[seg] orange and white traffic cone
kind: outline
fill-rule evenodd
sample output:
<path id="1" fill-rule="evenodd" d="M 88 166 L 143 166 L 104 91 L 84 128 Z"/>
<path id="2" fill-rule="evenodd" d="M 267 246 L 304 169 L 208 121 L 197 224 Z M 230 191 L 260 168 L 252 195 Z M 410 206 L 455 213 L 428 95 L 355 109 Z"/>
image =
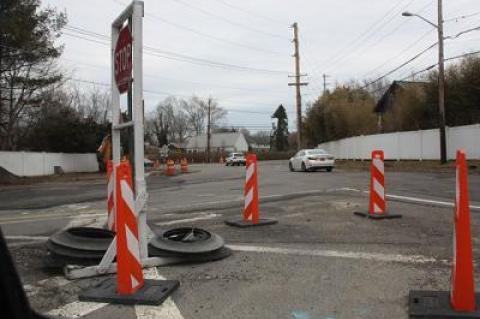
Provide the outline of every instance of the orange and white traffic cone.
<path id="1" fill-rule="evenodd" d="M 172 176 L 176 175 L 176 173 L 175 162 L 172 160 L 167 160 L 166 168 L 166 172 L 165 172 L 167 176 Z"/>
<path id="2" fill-rule="evenodd" d="M 472 246 L 470 220 L 470 214 L 468 184 L 468 171 L 465 154 L 463 150 L 457 151 L 456 168 L 456 190 L 455 213 L 454 219 L 455 223 L 454 230 L 454 250 L 451 280 L 451 300 L 452 308 L 456 311 L 472 312 L 476 309 L 475 300 L 474 275 L 473 265 Z"/>
<path id="3" fill-rule="evenodd" d="M 384 154 L 382 150 L 374 150 L 372 153 L 372 158 L 370 172 L 370 191 L 369 206 L 368 213 L 362 212 L 354 212 L 354 214 L 363 217 L 374 219 L 386 219 L 401 218 L 402 216 L 398 214 L 388 214 L 386 209 L 385 186 Z"/>
<path id="4" fill-rule="evenodd" d="M 450 292 L 444 291 L 411 291 L 409 298 L 409 308 L 410 318 L 480 318 L 480 312 L 476 306 L 476 301 L 480 299 L 480 294 L 475 294 L 475 289 L 472 246 L 470 219 L 470 214 L 468 184 L 468 171 L 465 153 L 463 150 L 458 150 L 456 160 L 456 193 L 454 221 L 453 259 L 451 275 L 451 285 Z"/>
<path id="5" fill-rule="evenodd" d="M 181 172 L 184 173 L 188 173 L 189 171 L 188 166 L 188 162 L 186 158 L 182 158 L 180 163 L 181 167 Z"/>
<path id="6" fill-rule="evenodd" d="M 257 161 L 256 154 L 248 154 L 246 158 L 246 176 L 244 194 L 245 202 L 244 204 L 243 219 L 237 220 L 226 221 L 226 224 L 231 226 L 242 227 L 269 225 L 277 223 L 277 221 L 272 219 L 264 219 L 259 217 L 259 202 L 258 189 L 257 166 Z"/>
<path id="7" fill-rule="evenodd" d="M 109 160 L 107 163 L 107 211 L 108 215 L 107 220 L 107 228 L 111 231 L 115 231 L 115 216 L 114 197 L 114 193 L 115 177 L 113 171 L 113 165 L 112 161 Z"/>
<path id="8" fill-rule="evenodd" d="M 132 179 L 131 168 L 128 162 L 122 162 L 117 168 L 117 186 L 116 184 L 117 193 L 116 197 L 117 205 L 117 293 L 125 295 L 133 294 L 144 285 L 144 280 L 140 257 L 139 244 L 139 236 L 137 220 L 137 213 L 135 210 L 135 204 L 134 195 L 132 187 Z"/>

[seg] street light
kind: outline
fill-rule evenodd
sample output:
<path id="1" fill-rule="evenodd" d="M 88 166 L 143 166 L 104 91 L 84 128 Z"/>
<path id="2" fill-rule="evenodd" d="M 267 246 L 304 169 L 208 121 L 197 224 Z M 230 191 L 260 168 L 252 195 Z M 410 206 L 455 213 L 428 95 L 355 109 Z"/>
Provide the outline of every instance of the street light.
<path id="1" fill-rule="evenodd" d="M 440 142 L 440 153 L 441 163 L 444 164 L 447 162 L 446 135 L 445 122 L 445 85 L 444 52 L 443 19 L 443 5 L 442 0 L 438 0 L 438 24 L 436 24 L 423 17 L 418 14 L 407 12 L 403 12 L 401 16 L 408 17 L 417 17 L 436 28 L 438 31 L 439 59 L 438 61 L 439 67 L 439 74 L 438 83 L 439 93 L 438 91 L 439 99 L 439 120 Z"/>

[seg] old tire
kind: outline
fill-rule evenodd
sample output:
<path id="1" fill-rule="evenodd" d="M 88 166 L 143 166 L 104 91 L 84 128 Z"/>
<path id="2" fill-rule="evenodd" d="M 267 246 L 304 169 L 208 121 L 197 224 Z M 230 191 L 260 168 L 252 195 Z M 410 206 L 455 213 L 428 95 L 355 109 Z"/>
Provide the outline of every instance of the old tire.
<path id="1" fill-rule="evenodd" d="M 158 250 L 172 253 L 189 254 L 200 254 L 209 253 L 218 250 L 224 246 L 224 242 L 223 238 L 214 233 L 209 232 L 203 229 L 188 227 L 181 227 L 163 231 L 152 239 L 149 244 L 149 245 Z"/>

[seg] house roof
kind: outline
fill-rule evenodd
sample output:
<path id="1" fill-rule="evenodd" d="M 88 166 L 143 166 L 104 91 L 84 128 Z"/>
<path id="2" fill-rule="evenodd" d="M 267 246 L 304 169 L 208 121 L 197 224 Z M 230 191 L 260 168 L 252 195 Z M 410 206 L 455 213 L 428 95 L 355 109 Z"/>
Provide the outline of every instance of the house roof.
<path id="1" fill-rule="evenodd" d="M 404 81 L 394 81 L 378 102 L 373 111 L 376 113 L 384 113 L 391 108 L 394 102 L 395 95 L 399 90 L 406 89 L 424 89 L 426 82 Z"/>
<path id="2" fill-rule="evenodd" d="M 228 147 L 233 147 L 236 143 L 239 138 L 245 139 L 242 133 L 237 132 L 235 133 L 216 133 L 211 135 L 210 144 L 211 142 L 211 147 L 215 148 Z M 186 146 L 187 149 L 206 148 L 207 146 L 207 135 L 205 134 L 203 135 L 195 136 L 188 139 Z"/>

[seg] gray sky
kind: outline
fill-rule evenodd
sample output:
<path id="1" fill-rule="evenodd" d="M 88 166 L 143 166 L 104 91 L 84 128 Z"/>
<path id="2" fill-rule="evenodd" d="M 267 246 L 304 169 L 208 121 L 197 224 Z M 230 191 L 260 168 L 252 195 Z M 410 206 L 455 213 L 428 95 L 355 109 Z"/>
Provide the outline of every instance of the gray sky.
<path id="1" fill-rule="evenodd" d="M 144 54 L 144 89 L 154 93 L 145 93 L 146 110 L 151 112 L 159 101 L 167 97 L 157 92 L 181 96 L 197 95 L 203 97 L 213 96 L 224 108 L 234 110 L 228 113 L 228 125 L 246 125 L 252 130 L 267 128 L 271 122 L 270 116 L 280 103 L 286 106 L 289 115 L 291 132 L 295 130 L 294 89 L 288 86 L 288 73 L 294 70 L 292 35 L 290 24 L 296 21 L 299 25 L 302 73 L 308 73 L 309 86 L 303 89 L 304 106 L 320 94 L 323 87 L 322 73 L 328 74 L 329 86 L 352 80 L 373 79 L 393 69 L 436 41 L 436 29 L 419 19 L 402 17 L 401 12 L 406 10 L 420 14 L 436 23 L 436 0 L 302 0 L 296 1 L 274 0 L 145 0 L 144 45 L 157 49 L 213 61 L 275 72 L 269 72 L 205 66 Z M 102 37 L 93 37 L 66 29 L 65 34 L 60 40 L 66 45 L 61 64 L 74 73 L 75 78 L 109 84 L 110 78 L 109 47 L 79 38 L 79 36 L 103 42 Z M 43 4 L 67 11 L 70 26 L 109 36 L 111 22 L 122 11 L 124 0 L 43 0 Z M 444 0 L 445 34 L 452 35 L 480 25 L 480 0 Z M 480 30 L 446 42 L 446 58 L 480 49 Z M 434 48 L 408 66 L 391 75 L 390 79 L 399 79 L 435 63 L 438 51 Z M 450 18 L 466 15 L 473 15 L 455 20 Z M 92 86 L 84 83 L 86 89 Z"/>

